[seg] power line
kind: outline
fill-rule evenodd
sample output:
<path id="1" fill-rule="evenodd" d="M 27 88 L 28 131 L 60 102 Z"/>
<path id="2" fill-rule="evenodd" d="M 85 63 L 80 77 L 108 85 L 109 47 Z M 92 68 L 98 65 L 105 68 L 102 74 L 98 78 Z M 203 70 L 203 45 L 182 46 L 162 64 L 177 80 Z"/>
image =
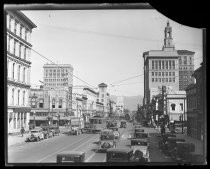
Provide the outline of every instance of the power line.
<path id="1" fill-rule="evenodd" d="M 45 59 L 56 65 L 58 65 L 58 68 L 65 69 L 63 68 L 51 60 L 41 54 L 35 50 L 31 48 L 32 52 L 33 51 Z M 86 82 L 73 74 L 67 70 L 68 74 L 69 73 L 74 77 L 86 84 L 88 84 L 88 86 L 90 86 L 94 88 L 96 87 Z"/>
<path id="2" fill-rule="evenodd" d="M 111 83 L 110 85 L 116 84 L 121 82 L 125 81 L 136 78 L 145 74 L 141 74 L 139 75 L 128 78 L 118 81 Z"/>
<path id="3" fill-rule="evenodd" d="M 64 30 L 69 31 L 83 33 L 93 34 L 98 35 L 111 37 L 120 38 L 129 39 L 143 41 L 148 41 L 156 43 L 157 42 L 162 43 L 163 41 L 164 40 L 153 39 L 138 37 L 134 37 L 130 36 L 120 35 L 109 33 L 98 32 L 90 30 L 78 29 L 67 27 L 69 28 L 65 27 L 54 26 L 43 24 L 40 25 L 46 25 L 44 26 L 55 28 Z M 194 46 L 203 46 L 200 44 L 191 44 L 187 43 L 179 42 L 176 41 L 176 44 L 181 44 L 191 46 L 191 45 Z"/>

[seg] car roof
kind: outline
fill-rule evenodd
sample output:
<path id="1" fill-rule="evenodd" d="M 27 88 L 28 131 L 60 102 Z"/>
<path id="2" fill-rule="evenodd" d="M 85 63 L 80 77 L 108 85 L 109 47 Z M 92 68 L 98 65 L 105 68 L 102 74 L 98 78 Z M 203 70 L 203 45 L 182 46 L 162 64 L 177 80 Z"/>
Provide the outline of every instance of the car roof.
<path id="1" fill-rule="evenodd" d="M 83 155 L 85 153 L 81 151 L 63 151 L 57 154 L 60 154 L 58 155 L 64 154 L 77 155 Z"/>
<path id="2" fill-rule="evenodd" d="M 119 152 L 128 153 L 134 151 L 132 149 L 128 148 L 110 148 L 106 151 L 109 152 Z"/>
<path id="3" fill-rule="evenodd" d="M 146 138 L 133 138 L 130 140 L 137 141 L 148 142 L 148 139 Z"/>

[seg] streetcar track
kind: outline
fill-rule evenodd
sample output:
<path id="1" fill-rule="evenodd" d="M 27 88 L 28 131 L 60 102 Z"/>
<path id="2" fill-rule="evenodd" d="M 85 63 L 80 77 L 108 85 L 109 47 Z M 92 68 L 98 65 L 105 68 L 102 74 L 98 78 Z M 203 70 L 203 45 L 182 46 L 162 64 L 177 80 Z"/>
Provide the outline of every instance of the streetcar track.
<path id="1" fill-rule="evenodd" d="M 76 145 L 77 144 L 81 142 L 85 139 L 91 138 L 93 136 L 91 135 L 86 136 L 88 137 L 81 138 L 81 139 L 74 142 L 74 143 L 63 148 L 58 150 L 58 151 L 52 153 L 47 156 L 46 156 L 43 158 L 37 161 L 38 162 L 44 161 L 46 159 L 64 150 L 71 147 Z"/>

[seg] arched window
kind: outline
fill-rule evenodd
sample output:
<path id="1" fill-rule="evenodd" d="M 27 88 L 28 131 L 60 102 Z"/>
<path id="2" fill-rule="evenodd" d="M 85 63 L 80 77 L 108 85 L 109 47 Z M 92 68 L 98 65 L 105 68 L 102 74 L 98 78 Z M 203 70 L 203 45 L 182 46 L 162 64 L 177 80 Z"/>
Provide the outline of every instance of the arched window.
<path id="1" fill-rule="evenodd" d="M 14 87 L 12 90 L 12 105 L 14 105 Z"/>
<path id="2" fill-rule="evenodd" d="M 20 90 L 18 90 L 18 100 L 17 104 L 19 105 L 19 100 L 20 94 Z"/>
<path id="3" fill-rule="evenodd" d="M 25 91 L 23 91 L 23 106 L 25 106 Z"/>
<path id="4" fill-rule="evenodd" d="M 171 107 L 174 112 L 175 109 L 176 104 L 175 106 L 175 104 L 171 104 Z"/>
<path id="5" fill-rule="evenodd" d="M 18 67 L 18 82 L 20 79 L 20 64 Z"/>
<path id="6" fill-rule="evenodd" d="M 55 108 L 55 99 L 53 99 L 52 102 L 52 108 Z"/>
<path id="7" fill-rule="evenodd" d="M 59 108 L 62 108 L 62 99 L 59 99 Z"/>

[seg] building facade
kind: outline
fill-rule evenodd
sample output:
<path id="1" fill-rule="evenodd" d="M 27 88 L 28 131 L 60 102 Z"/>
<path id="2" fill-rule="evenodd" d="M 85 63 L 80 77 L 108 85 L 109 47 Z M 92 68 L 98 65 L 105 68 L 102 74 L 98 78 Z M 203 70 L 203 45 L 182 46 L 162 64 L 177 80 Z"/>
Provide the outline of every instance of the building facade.
<path id="1" fill-rule="evenodd" d="M 192 75 L 194 72 L 194 56 L 195 52 L 190 51 L 186 50 L 177 50 L 179 57 L 179 90 L 185 90 L 188 85 L 191 84 L 195 83 L 195 80 L 193 76 Z"/>
<path id="2" fill-rule="evenodd" d="M 32 21 L 21 12 L 12 10 L 6 10 L 6 19 L 7 23 L 6 27 L 7 35 L 7 87 L 8 109 L 8 133 L 13 133 L 20 132 L 20 128 L 23 127 L 28 131 L 29 127 L 30 107 L 28 97 L 29 99 L 30 85 L 30 75 L 31 65 L 30 58 L 32 45 L 31 44 L 31 37 L 32 29 L 37 27 Z"/>
<path id="3" fill-rule="evenodd" d="M 109 103 L 109 98 L 110 100 L 109 93 L 107 91 L 107 85 L 104 83 L 102 83 L 98 85 L 99 90 L 98 95 L 98 100 L 96 101 L 103 103 L 104 107 L 104 113 L 103 111 L 104 115 L 108 116 L 106 115 L 110 112 Z"/>
<path id="4" fill-rule="evenodd" d="M 188 84 L 193 83 L 193 77 L 191 77 L 192 71 L 194 71 L 194 61 L 193 63 L 194 52 L 189 51 L 185 50 L 175 50 L 175 47 L 173 43 L 172 32 L 172 28 L 168 22 L 164 32 L 164 44 L 162 50 L 151 50 L 143 53 L 144 63 L 144 104 L 146 104 L 150 103 L 153 96 L 157 94 L 158 90 L 158 86 L 160 88 L 163 86 L 169 86 L 172 90 L 176 91 L 183 90 Z M 187 61 L 186 59 L 187 56 Z"/>
<path id="5" fill-rule="evenodd" d="M 69 93 L 64 89 L 58 89 L 60 88 L 54 89 L 46 89 L 42 87 L 41 86 L 38 90 L 34 88 L 30 90 L 30 97 L 29 95 L 31 107 L 30 122 L 31 125 L 39 126 L 42 124 L 56 124 L 63 125 L 67 123 L 67 122 L 73 114 L 71 112 L 72 107 L 69 107 Z"/>
<path id="6" fill-rule="evenodd" d="M 201 67 L 196 70 L 195 71 L 193 75 L 194 76 L 196 80 L 196 84 L 192 84 L 190 85 L 186 88 L 187 98 L 187 126 L 188 124 L 187 132 L 188 136 L 201 140 L 203 140 L 204 136 L 204 124 L 206 119 L 204 119 L 205 108 L 204 99 L 205 99 L 204 94 L 204 69 L 203 64 Z"/>

